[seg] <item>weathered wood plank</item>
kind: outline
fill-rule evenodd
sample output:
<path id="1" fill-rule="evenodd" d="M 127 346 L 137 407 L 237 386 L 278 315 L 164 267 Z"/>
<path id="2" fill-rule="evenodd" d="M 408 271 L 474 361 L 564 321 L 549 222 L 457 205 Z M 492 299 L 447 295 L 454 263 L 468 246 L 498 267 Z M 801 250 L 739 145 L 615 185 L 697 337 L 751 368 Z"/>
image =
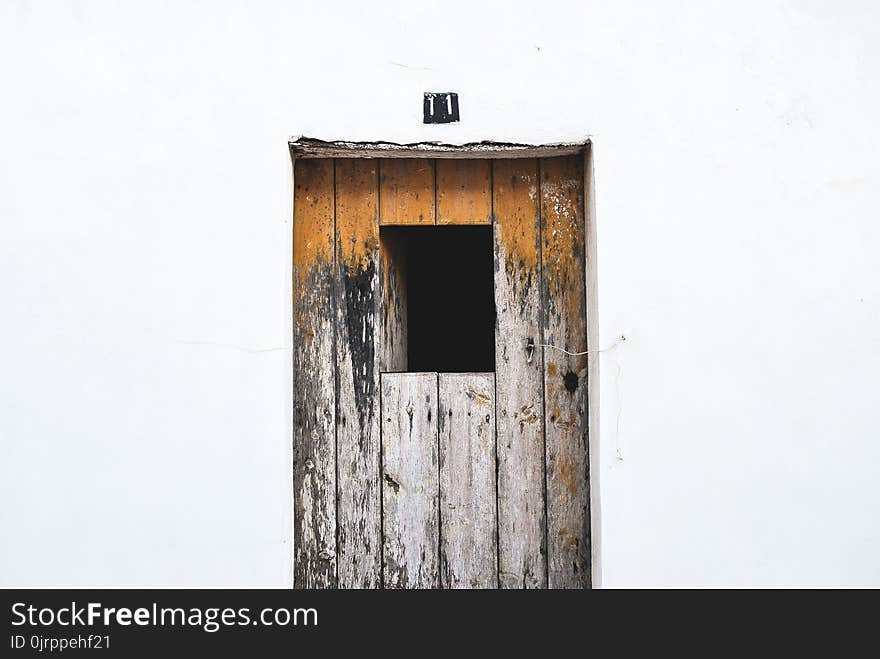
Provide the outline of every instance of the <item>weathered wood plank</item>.
<path id="1" fill-rule="evenodd" d="M 380 237 L 380 299 L 379 340 L 377 348 L 381 372 L 400 372 L 408 369 L 407 316 L 406 250 L 404 238 L 394 229 L 388 229 Z"/>
<path id="2" fill-rule="evenodd" d="M 587 355 L 571 356 L 559 350 L 544 348 L 544 359 L 548 564 L 548 585 L 552 588 L 588 588 L 591 584 L 587 404 Z M 544 343 L 559 347 L 571 352 L 585 352 L 587 331 L 585 287 L 583 159 L 580 155 L 540 160 L 541 178 L 540 188 L 542 252 L 542 283 L 545 314 Z"/>
<path id="3" fill-rule="evenodd" d="M 437 160 L 437 224 L 490 224 L 492 219 L 490 172 L 491 163 L 487 160 L 469 159 L 459 160 Z"/>
<path id="4" fill-rule="evenodd" d="M 453 145 L 434 142 L 426 142 L 407 144 L 401 144 L 386 142 L 374 142 L 326 141 L 309 137 L 299 136 L 289 139 L 290 151 L 298 158 L 329 158 L 334 157 L 357 158 L 462 158 L 530 158 L 569 155 L 583 152 L 589 141 L 537 145 L 508 143 L 487 141 Z"/>
<path id="5" fill-rule="evenodd" d="M 495 266 L 494 290 L 497 317 L 495 343 L 497 418 L 499 554 L 499 580 L 501 588 L 542 588 L 546 586 L 544 468 L 543 395 L 543 354 L 540 348 L 528 348 L 542 343 L 541 322 L 541 280 L 537 160 L 498 160 L 493 163 Z"/>
<path id="6" fill-rule="evenodd" d="M 383 500 L 383 541 L 384 585 L 388 588 L 437 588 L 440 584 L 438 563 L 439 521 L 439 491 L 437 402 L 437 373 L 400 373 L 381 375 L 382 410 Z"/>
<path id="7" fill-rule="evenodd" d="M 379 282 L 378 178 L 376 160 L 340 159 L 336 161 L 336 196 L 337 274 L 336 283 L 337 405 L 337 459 L 338 587 L 343 588 L 377 588 L 381 586 L 381 562 L 379 370 L 376 347 Z"/>
<path id="8" fill-rule="evenodd" d="M 384 225 L 433 225 L 435 221 L 435 168 L 433 160 L 402 158 L 400 159 L 381 159 L 380 164 L 380 223 Z"/>
<path id="9" fill-rule="evenodd" d="M 496 588 L 498 584 L 497 560 L 495 418 L 494 373 L 440 373 L 439 378 L 439 439 L 441 544 L 440 551 L 441 583 L 443 588 Z"/>
<path id="10" fill-rule="evenodd" d="M 336 551 L 335 368 L 334 331 L 333 327 L 334 229 L 333 160 L 296 160 L 294 174 L 295 192 L 293 238 L 293 389 L 294 585 L 299 588 L 324 588 L 336 586 Z"/>

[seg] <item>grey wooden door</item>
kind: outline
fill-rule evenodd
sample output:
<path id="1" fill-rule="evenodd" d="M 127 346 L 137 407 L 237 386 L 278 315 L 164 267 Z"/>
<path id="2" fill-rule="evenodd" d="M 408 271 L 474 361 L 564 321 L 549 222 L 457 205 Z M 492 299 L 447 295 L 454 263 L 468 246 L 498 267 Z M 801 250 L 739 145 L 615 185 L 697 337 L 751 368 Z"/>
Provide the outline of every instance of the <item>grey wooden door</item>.
<path id="1" fill-rule="evenodd" d="M 383 583 L 386 588 L 495 588 L 498 584 L 497 558 L 495 420 L 494 373 L 387 373 L 382 375 L 382 417 Z"/>

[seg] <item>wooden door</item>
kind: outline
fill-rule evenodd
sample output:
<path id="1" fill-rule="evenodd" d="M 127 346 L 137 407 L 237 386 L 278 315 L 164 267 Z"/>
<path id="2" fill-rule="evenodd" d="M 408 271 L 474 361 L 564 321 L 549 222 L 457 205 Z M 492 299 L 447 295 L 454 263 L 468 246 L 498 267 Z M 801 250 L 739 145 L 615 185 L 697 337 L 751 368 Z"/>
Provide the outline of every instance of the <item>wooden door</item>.
<path id="1" fill-rule="evenodd" d="M 294 338 L 294 579 L 296 588 L 382 588 L 578 588 L 590 586 L 590 562 L 587 361 L 587 346 L 583 153 L 558 157 L 498 159 L 366 158 L 299 158 L 295 160 L 293 275 Z M 495 366 L 494 373 L 407 373 L 407 322 L 406 247 L 382 226 L 434 227 L 463 224 L 491 226 L 494 238 Z M 449 268 L 455 267 L 455 253 L 449 255 Z"/>

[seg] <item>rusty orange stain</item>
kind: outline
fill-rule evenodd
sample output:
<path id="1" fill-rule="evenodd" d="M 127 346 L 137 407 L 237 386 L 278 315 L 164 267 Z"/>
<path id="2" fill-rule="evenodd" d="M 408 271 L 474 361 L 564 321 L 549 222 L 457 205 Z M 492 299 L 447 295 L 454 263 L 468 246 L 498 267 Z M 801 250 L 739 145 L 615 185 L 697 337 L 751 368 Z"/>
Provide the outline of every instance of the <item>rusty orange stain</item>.
<path id="1" fill-rule="evenodd" d="M 555 340 L 564 340 L 566 349 L 573 352 L 586 350 L 586 319 L 584 255 L 585 243 L 583 180 L 583 163 L 579 156 L 541 159 L 541 214 L 543 223 L 542 232 L 542 272 L 551 308 L 547 311 L 556 317 L 559 331 Z M 579 371 L 581 364 L 586 365 L 586 357 L 577 360 Z M 561 356 L 553 355 L 554 359 L 563 360 Z"/>
<path id="2" fill-rule="evenodd" d="M 295 314 L 305 311 L 298 308 L 298 300 L 308 299 L 310 292 L 307 288 L 311 279 L 322 270 L 329 273 L 333 260 L 333 226 L 334 208 L 333 185 L 333 159 L 309 159 L 294 161 L 294 180 L 295 186 L 293 227 L 292 272 L 293 276 L 292 287 L 293 303 Z M 311 323 L 298 323 L 301 339 L 309 346 L 314 338 L 314 330 Z"/>
<path id="3" fill-rule="evenodd" d="M 470 399 L 480 406 L 491 407 L 492 405 L 492 398 L 487 394 L 470 389 L 466 389 L 465 393 L 469 399 Z"/>
<path id="4" fill-rule="evenodd" d="M 560 548 L 567 552 L 573 552 L 577 550 L 579 543 L 579 536 L 566 528 L 562 528 L 557 533 Z"/>
<path id="5" fill-rule="evenodd" d="M 537 162 L 533 159 L 512 159 L 493 161 L 493 199 L 497 241 L 501 250 L 508 275 L 519 272 L 521 277 L 537 272 L 539 257 L 539 240 L 537 218 Z"/>
<path id="6" fill-rule="evenodd" d="M 293 262 L 295 267 L 307 266 L 319 261 L 327 263 L 332 262 L 333 209 L 333 161 L 329 159 L 309 159 L 295 161 L 295 182 L 293 244 Z"/>
<path id="7" fill-rule="evenodd" d="M 514 414 L 514 417 L 519 423 L 532 424 L 540 421 L 540 417 L 534 410 L 534 406 L 530 404 L 526 404 L 521 407 L 518 412 Z"/>
<path id="8" fill-rule="evenodd" d="M 489 160 L 473 159 L 439 159 L 437 163 L 437 224 L 490 224 L 492 211 L 492 195 L 490 187 L 490 164 Z"/>
<path id="9" fill-rule="evenodd" d="M 380 223 L 384 225 L 435 224 L 435 196 L 434 160 L 428 159 L 410 158 L 405 159 L 389 158 L 380 161 Z"/>
<path id="10" fill-rule="evenodd" d="M 554 473 L 554 478 L 572 498 L 575 498 L 580 490 L 581 475 L 578 470 L 575 460 L 566 452 L 561 452 L 556 458 Z"/>
<path id="11" fill-rule="evenodd" d="M 366 271 L 370 264 L 375 262 L 379 247 L 378 223 L 377 219 L 378 205 L 378 172 L 377 161 L 373 159 L 336 159 L 336 230 L 338 235 L 339 249 L 338 257 L 341 265 L 354 275 Z"/>

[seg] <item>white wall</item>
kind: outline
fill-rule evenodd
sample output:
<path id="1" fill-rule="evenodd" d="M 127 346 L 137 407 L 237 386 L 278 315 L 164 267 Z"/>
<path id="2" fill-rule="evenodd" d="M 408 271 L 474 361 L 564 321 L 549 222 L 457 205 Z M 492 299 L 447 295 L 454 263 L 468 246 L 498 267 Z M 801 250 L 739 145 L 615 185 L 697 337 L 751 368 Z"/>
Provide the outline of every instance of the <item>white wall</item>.
<path id="1" fill-rule="evenodd" d="M 0 585 L 287 585 L 290 581 L 290 398 L 289 279 L 291 190 L 286 138 L 299 133 L 326 138 L 551 141 L 594 136 L 597 196 L 600 345 L 626 334 L 626 343 L 602 356 L 599 450 L 602 585 L 880 585 L 880 414 L 878 400 L 880 357 L 878 120 L 880 113 L 880 12 L 872 2 L 591 2 L 429 3 L 291 2 L 7 2 L 0 5 L 0 476 Z M 461 125 L 425 127 L 419 122 L 423 90 L 461 92 Z"/>

